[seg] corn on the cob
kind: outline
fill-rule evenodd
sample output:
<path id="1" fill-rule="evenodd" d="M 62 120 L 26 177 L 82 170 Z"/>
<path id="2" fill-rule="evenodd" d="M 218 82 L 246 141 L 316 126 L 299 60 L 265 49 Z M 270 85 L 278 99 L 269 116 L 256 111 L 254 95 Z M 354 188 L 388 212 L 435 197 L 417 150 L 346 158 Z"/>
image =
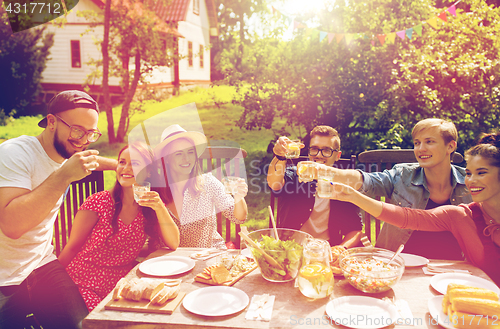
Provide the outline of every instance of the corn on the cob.
<path id="1" fill-rule="evenodd" d="M 466 285 L 451 283 L 449 283 L 447 287 L 447 292 L 445 293 L 449 293 L 449 291 L 455 289 L 459 289 L 474 288 L 474 287 Z"/>
<path id="2" fill-rule="evenodd" d="M 491 300 L 475 298 L 457 297 L 452 299 L 450 298 L 452 305 L 452 311 L 458 311 L 477 315 L 496 316 L 498 319 L 500 316 L 500 302 Z"/>
<path id="3" fill-rule="evenodd" d="M 488 317 L 475 315 L 473 314 L 456 311 L 452 311 L 449 316 L 450 320 L 450 324 L 451 322 L 455 328 L 466 329 L 464 328 L 485 329 L 497 329 L 499 324 L 497 318 Z"/>
<path id="4" fill-rule="evenodd" d="M 447 294 L 445 294 L 442 301 L 442 309 L 444 314 L 448 314 L 448 307 L 450 304 L 450 302 Z"/>
<path id="5" fill-rule="evenodd" d="M 447 294 L 451 303 L 454 298 L 461 297 L 474 298 L 487 299 L 495 301 L 498 301 L 499 298 L 497 293 L 490 290 L 481 288 L 470 287 L 468 288 L 459 288 L 450 290 Z"/>

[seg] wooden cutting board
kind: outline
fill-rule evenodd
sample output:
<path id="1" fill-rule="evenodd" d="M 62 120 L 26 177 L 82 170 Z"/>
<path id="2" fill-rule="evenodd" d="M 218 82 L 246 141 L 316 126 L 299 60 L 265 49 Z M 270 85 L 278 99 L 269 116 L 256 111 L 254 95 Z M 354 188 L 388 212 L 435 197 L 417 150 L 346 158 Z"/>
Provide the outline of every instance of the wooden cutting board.
<path id="1" fill-rule="evenodd" d="M 254 264 L 253 267 L 245 272 L 241 272 L 238 276 L 234 277 L 233 278 L 232 280 L 221 284 L 217 284 L 216 282 L 211 279 L 206 279 L 196 276 L 195 277 L 195 281 L 211 285 L 215 285 L 230 286 L 234 285 L 236 282 L 257 268 L 259 266 L 256 264 Z"/>
<path id="2" fill-rule="evenodd" d="M 168 314 L 172 314 L 180 303 L 186 294 L 185 292 L 179 292 L 177 297 L 169 301 L 165 304 L 161 306 L 152 304 L 148 301 L 142 300 L 138 302 L 129 300 L 122 298 L 116 301 L 112 300 L 105 305 L 105 309 L 109 310 L 126 311 L 134 312 L 151 313 Z"/>

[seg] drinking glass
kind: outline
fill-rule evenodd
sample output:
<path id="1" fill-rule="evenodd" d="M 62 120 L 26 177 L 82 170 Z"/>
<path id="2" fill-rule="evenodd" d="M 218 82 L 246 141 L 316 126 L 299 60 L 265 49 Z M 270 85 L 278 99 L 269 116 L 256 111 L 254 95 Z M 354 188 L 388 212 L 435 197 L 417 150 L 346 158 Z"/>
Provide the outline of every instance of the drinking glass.
<path id="1" fill-rule="evenodd" d="M 333 187 L 330 183 L 333 179 L 334 175 L 334 171 L 333 167 L 331 167 L 324 165 L 320 165 L 318 168 L 318 181 L 316 189 L 317 195 L 318 197 L 323 198 L 329 198 L 331 195 L 333 191 Z"/>
<path id="2" fill-rule="evenodd" d="M 300 154 L 300 144 L 301 144 L 300 140 L 291 140 L 291 141 L 287 143 L 287 152 L 285 153 L 285 157 L 288 159 L 292 159 L 299 158 Z"/>
<path id="3" fill-rule="evenodd" d="M 297 173 L 299 177 L 302 182 L 310 182 L 314 180 L 316 175 L 315 176 L 316 167 L 317 167 L 315 162 L 311 161 L 302 161 L 297 164 Z"/>
<path id="4" fill-rule="evenodd" d="M 134 198 L 137 203 L 141 197 L 147 192 L 150 191 L 150 182 L 146 182 L 138 183 L 137 182 L 133 184 L 133 188 Z"/>
<path id="5" fill-rule="evenodd" d="M 226 193 L 234 196 L 237 193 L 238 189 L 238 182 L 240 178 L 235 176 L 227 176 L 222 178 L 222 182 L 225 188 Z"/>

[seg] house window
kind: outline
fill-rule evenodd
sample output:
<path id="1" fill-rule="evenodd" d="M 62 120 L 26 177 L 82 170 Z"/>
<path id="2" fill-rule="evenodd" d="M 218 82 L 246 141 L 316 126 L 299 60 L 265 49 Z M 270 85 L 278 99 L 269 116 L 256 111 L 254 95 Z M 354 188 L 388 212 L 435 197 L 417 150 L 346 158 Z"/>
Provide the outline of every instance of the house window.
<path id="1" fill-rule="evenodd" d="M 71 40 L 71 66 L 74 68 L 81 68 L 81 60 L 80 41 L 78 40 Z"/>
<path id="2" fill-rule="evenodd" d="M 193 0 L 193 13 L 197 15 L 199 15 L 200 1 L 201 0 Z"/>
<path id="3" fill-rule="evenodd" d="M 204 66 L 204 49 L 203 45 L 201 45 L 199 46 L 200 56 L 199 54 L 200 58 L 200 68 L 203 68 Z"/>
<path id="4" fill-rule="evenodd" d="M 193 45 L 191 41 L 188 41 L 188 65 L 189 67 L 193 67 Z"/>

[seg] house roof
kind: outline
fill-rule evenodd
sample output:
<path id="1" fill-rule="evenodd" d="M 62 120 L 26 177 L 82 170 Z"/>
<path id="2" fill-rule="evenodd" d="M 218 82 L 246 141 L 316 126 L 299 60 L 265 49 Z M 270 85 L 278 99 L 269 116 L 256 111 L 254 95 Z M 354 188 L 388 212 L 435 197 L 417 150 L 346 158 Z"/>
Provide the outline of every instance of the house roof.
<path id="1" fill-rule="evenodd" d="M 168 22 L 173 22 L 184 21 L 186 20 L 189 7 L 192 0 L 171 0 L 170 4 L 167 6 L 162 5 L 157 2 L 155 11 L 160 18 Z M 217 28 L 217 13 L 215 7 L 214 0 L 205 0 L 209 22 L 210 28 Z"/>
<path id="2" fill-rule="evenodd" d="M 189 6 L 192 0 L 171 0 L 169 5 L 165 6 L 158 1 L 152 0 L 156 2 L 155 11 L 159 18 L 167 22 L 172 22 L 185 21 L 187 17 Z M 216 10 L 214 0 L 205 0 L 209 22 L 209 27 L 215 29 L 217 35 L 218 33 L 217 13 Z M 100 0 L 90 0 L 100 8 L 104 8 L 104 2 Z"/>

